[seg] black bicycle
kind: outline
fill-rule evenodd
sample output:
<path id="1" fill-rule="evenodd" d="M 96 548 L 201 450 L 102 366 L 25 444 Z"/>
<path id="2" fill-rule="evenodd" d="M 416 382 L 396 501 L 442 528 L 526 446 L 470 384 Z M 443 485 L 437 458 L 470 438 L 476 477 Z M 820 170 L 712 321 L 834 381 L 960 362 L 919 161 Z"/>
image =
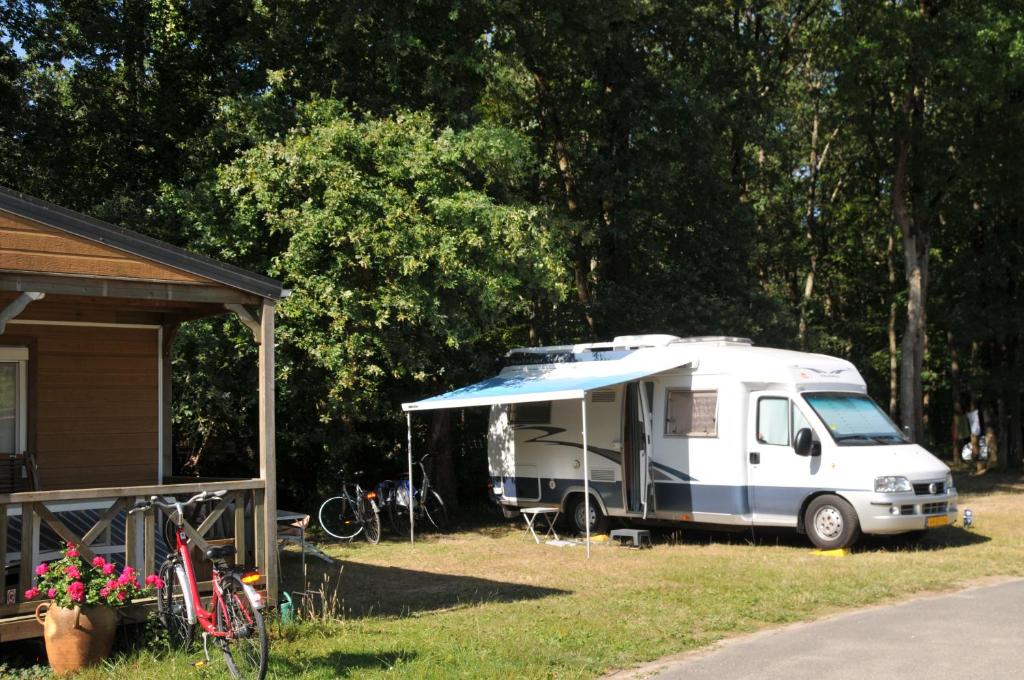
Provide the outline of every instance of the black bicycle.
<path id="1" fill-rule="evenodd" d="M 395 532 L 401 535 L 408 535 L 410 528 L 410 505 L 412 506 L 412 516 L 417 526 L 423 526 L 426 521 L 438 531 L 445 531 L 449 525 L 448 513 L 442 498 L 431 486 L 424 462 L 431 454 L 426 454 L 416 462 L 422 473 L 422 485 L 418 488 L 413 487 L 412 500 L 410 504 L 410 484 L 408 479 L 384 482 L 378 487 L 383 504 L 387 509 L 391 525 Z"/>
<path id="2" fill-rule="evenodd" d="M 318 515 L 321 526 L 326 533 L 341 540 L 352 541 L 361 531 L 369 543 L 376 544 L 380 541 L 381 528 L 376 492 L 372 490 L 364 490 L 357 482 L 347 483 L 343 481 L 341 494 L 329 498 L 321 504 Z M 358 477 L 363 472 L 356 472 L 353 476 Z M 344 469 L 342 475 L 344 480 Z"/>

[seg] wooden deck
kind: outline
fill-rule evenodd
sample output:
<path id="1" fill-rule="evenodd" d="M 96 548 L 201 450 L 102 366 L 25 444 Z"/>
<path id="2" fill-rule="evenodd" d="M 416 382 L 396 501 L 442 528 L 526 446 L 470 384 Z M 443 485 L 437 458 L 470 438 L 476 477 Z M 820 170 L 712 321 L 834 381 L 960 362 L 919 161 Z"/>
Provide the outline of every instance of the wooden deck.
<path id="1" fill-rule="evenodd" d="M 276 571 L 268 561 L 273 558 L 275 546 L 268 544 L 266 483 L 259 479 L 242 480 L 198 480 L 194 482 L 141 486 L 21 492 L 0 495 L 0 571 L 4 576 L 3 599 L 0 603 L 0 643 L 42 634 L 32 615 L 40 600 L 25 601 L 23 592 L 32 586 L 35 566 L 41 561 L 57 558 L 61 543 L 68 541 L 75 543 L 86 560 L 100 553 L 122 564 L 132 565 L 145 574 L 154 573 L 165 556 L 157 551 L 167 545 L 161 536 L 166 518 L 158 511 L 127 514 L 136 502 L 154 495 L 182 500 L 202 491 L 229 491 L 221 501 L 214 502 L 192 523 L 186 521 L 186 532 L 194 549 L 203 553 L 212 542 L 235 544 L 237 561 L 255 565 L 265 575 L 272 576 Z M 136 608 L 144 619 L 146 603 L 142 601 Z M 83 515 L 90 519 L 83 524 Z"/>

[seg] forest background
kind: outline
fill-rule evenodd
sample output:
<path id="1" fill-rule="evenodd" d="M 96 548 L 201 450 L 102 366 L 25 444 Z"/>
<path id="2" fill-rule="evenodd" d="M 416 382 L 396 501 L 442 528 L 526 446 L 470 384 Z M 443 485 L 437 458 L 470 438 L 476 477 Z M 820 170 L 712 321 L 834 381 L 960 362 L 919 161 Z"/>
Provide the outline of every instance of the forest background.
<path id="1" fill-rule="evenodd" d="M 491 375 L 498 357 L 513 346 L 570 343 L 645 332 L 751 337 L 757 344 L 822 352 L 848 358 L 862 370 L 872 394 L 914 437 L 949 462 L 956 457 L 957 413 L 977 407 L 999 438 L 1001 466 L 1021 467 L 1024 334 L 1024 3 L 1020 0 L 620 0 L 612 2 L 557 0 L 264 0 L 0 0 L 0 184 L 280 279 L 294 291 L 278 315 L 278 465 L 283 505 L 307 508 L 334 484 L 341 464 L 367 469 L 368 480 L 398 474 L 404 454 L 404 418 L 398 405 Z M 256 458 L 255 348 L 233 316 L 187 323 L 177 337 L 174 360 L 176 471 L 218 475 Z M 486 482 L 482 414 L 471 412 L 416 418 L 417 449 L 436 452 L 435 476 L 453 503 L 481 500 Z"/>

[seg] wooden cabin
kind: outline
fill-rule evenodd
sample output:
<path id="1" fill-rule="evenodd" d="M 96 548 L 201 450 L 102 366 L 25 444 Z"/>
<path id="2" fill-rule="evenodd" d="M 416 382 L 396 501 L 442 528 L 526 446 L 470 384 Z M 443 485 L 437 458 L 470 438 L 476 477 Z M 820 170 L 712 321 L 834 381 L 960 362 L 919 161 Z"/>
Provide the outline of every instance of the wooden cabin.
<path id="1" fill-rule="evenodd" d="M 102 554 L 152 573 L 164 556 L 163 517 L 126 511 L 138 500 L 154 495 L 183 499 L 202 490 L 229 490 L 224 502 L 212 504 L 204 518 L 188 529 L 196 547 L 203 550 L 215 526 L 235 543 L 238 561 L 254 561 L 264 574 L 271 604 L 277 601 L 274 415 L 274 305 L 289 294 L 280 282 L 0 187 L 0 572 L 4 579 L 0 600 L 0 642 L 39 635 L 41 629 L 31 616 L 37 603 L 23 601 L 37 562 L 55 557 L 63 540 L 84 544 L 86 554 Z M 239 479 L 175 479 L 171 465 L 172 433 L 171 347 L 178 327 L 187 320 L 233 313 L 249 328 L 258 347 L 259 431 L 259 469 Z"/>

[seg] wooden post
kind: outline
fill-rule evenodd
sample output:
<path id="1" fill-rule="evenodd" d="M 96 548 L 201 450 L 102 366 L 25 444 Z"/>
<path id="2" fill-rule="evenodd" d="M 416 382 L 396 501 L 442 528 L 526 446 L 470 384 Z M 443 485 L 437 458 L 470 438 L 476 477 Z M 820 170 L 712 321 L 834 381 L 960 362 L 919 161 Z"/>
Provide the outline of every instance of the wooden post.
<path id="1" fill-rule="evenodd" d="M 144 553 L 142 569 L 144 575 L 155 573 L 156 569 L 156 519 L 157 509 L 152 509 L 144 513 L 143 524 L 144 522 Z"/>
<path id="2" fill-rule="evenodd" d="M 160 365 L 161 393 L 160 405 L 162 410 L 160 415 L 161 437 L 161 460 L 159 465 L 163 478 L 173 477 L 173 430 L 172 421 L 173 417 L 172 396 L 172 350 L 179 324 L 165 325 L 162 328 Z M 157 479 L 157 484 L 164 484 L 164 479 Z"/>
<path id="3" fill-rule="evenodd" d="M 247 551 L 245 515 L 246 499 L 251 495 L 250 492 L 245 492 L 236 499 L 233 511 L 234 537 L 236 553 L 236 559 L 239 564 L 251 564 L 248 557 Z"/>
<path id="4" fill-rule="evenodd" d="M 278 566 L 275 553 L 277 549 L 276 459 L 275 436 L 275 386 L 274 321 L 275 305 L 273 300 L 263 300 L 260 318 L 259 368 L 259 433 L 260 477 L 266 484 L 263 503 L 264 563 L 269 605 L 276 608 L 278 600 Z"/>
<path id="5" fill-rule="evenodd" d="M 21 541 L 21 560 L 17 596 L 18 601 L 24 601 L 24 591 L 31 587 L 35 564 L 34 546 L 35 542 L 35 512 L 33 503 L 23 503 L 21 507 L 22 526 Z"/>
<path id="6" fill-rule="evenodd" d="M 6 578 L 7 570 L 7 524 L 8 518 L 7 511 L 8 505 L 0 503 L 0 574 L 4 575 L 4 581 L 0 590 L 0 607 L 7 604 L 6 596 L 7 592 Z"/>

